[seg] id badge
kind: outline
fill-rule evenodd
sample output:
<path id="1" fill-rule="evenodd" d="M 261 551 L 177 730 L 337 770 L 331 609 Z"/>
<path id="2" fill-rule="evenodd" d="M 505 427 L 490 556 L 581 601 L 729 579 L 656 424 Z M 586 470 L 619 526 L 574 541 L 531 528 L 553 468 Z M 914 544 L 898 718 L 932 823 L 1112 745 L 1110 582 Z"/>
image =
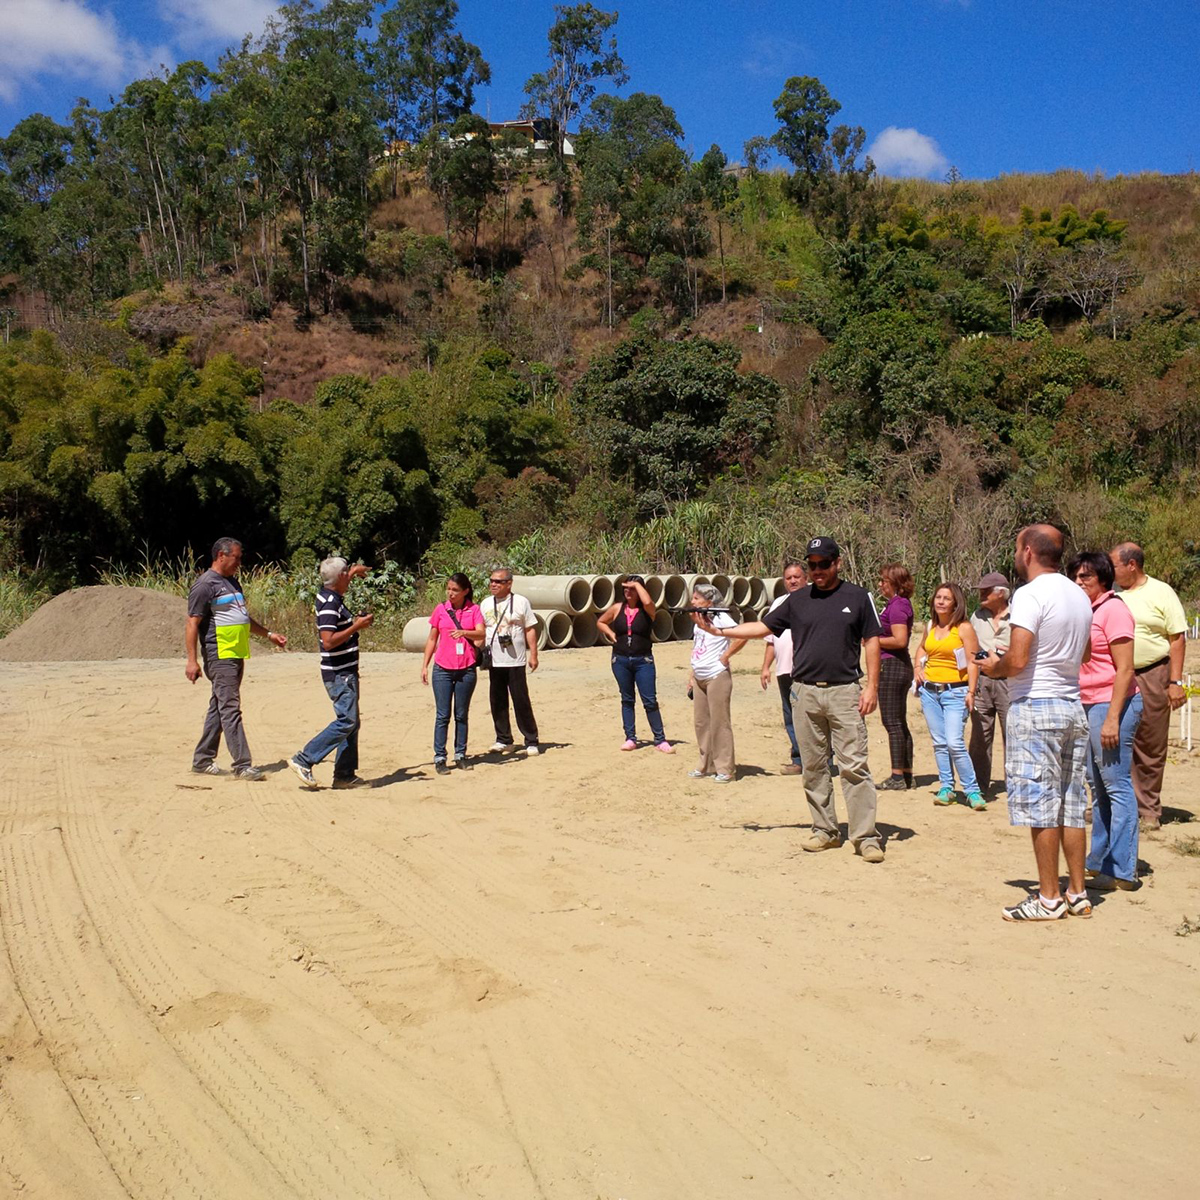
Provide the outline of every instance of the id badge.
<path id="1" fill-rule="evenodd" d="M 460 658 L 465 657 L 465 644 L 460 640 L 455 643 L 456 656 Z"/>

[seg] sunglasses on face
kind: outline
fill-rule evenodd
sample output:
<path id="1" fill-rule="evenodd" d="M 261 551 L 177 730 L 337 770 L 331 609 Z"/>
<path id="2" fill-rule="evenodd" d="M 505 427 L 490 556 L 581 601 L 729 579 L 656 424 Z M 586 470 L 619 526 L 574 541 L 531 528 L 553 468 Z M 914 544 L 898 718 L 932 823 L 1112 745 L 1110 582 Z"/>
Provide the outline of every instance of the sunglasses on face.
<path id="1" fill-rule="evenodd" d="M 489 585 L 496 585 L 505 584 L 511 582 L 507 579 L 496 579 L 494 578 L 489 580 Z"/>
<path id="2" fill-rule="evenodd" d="M 832 560 L 828 559 L 809 559 L 807 563 L 809 570 L 828 570 L 832 565 Z"/>

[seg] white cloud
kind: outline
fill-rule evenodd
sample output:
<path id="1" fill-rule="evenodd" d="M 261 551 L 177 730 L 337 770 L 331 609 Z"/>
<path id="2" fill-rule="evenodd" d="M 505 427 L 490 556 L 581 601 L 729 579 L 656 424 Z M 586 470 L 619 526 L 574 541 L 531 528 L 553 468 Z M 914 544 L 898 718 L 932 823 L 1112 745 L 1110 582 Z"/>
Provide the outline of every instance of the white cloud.
<path id="1" fill-rule="evenodd" d="M 790 39 L 763 35 L 753 35 L 746 40 L 746 55 L 741 62 L 742 69 L 750 74 L 760 76 L 777 76 L 782 80 L 797 73 L 799 65 L 809 53 L 803 45 Z"/>
<path id="2" fill-rule="evenodd" d="M 160 10 L 164 19 L 173 29 L 177 41 L 183 46 L 216 39 L 230 45 L 238 44 L 246 34 L 257 35 L 261 33 L 268 19 L 278 10 L 280 0 L 160 0 Z"/>
<path id="3" fill-rule="evenodd" d="M 90 7 L 86 0 L 5 0 L 0 17 L 0 98 L 11 101 L 17 99 L 21 85 L 43 74 L 73 75 L 113 85 L 150 65 L 144 49 L 122 35 L 111 15 L 99 13 Z"/>
<path id="4" fill-rule="evenodd" d="M 906 177 L 927 177 L 944 175 L 950 165 L 934 139 L 912 128 L 900 128 L 892 126 L 883 130 L 870 145 L 867 152 L 881 174 Z"/>

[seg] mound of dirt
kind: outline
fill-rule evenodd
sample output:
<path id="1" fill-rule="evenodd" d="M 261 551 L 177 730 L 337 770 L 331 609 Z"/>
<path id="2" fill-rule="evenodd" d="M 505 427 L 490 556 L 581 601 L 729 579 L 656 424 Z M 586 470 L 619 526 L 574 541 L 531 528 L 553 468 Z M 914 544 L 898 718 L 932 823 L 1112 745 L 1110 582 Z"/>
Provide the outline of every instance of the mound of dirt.
<path id="1" fill-rule="evenodd" d="M 149 589 L 113 586 L 90 586 L 61 593 L 38 609 L 32 616 L 0 642 L 0 661 L 37 662 L 179 657 L 183 655 L 187 602 L 181 597 Z"/>

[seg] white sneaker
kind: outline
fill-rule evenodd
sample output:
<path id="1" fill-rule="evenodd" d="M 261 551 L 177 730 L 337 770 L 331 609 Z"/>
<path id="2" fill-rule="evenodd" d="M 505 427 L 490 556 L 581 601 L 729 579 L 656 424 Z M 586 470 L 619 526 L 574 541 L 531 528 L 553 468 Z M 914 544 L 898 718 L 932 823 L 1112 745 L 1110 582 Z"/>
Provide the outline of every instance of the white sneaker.
<path id="1" fill-rule="evenodd" d="M 192 770 L 193 773 L 204 775 L 219 776 L 224 775 L 225 771 L 214 762 L 210 762 L 202 766 L 193 765 Z"/>
<path id="2" fill-rule="evenodd" d="M 539 746 L 535 744 L 525 747 L 525 753 L 527 757 L 532 757 L 540 754 Z"/>
<path id="3" fill-rule="evenodd" d="M 490 746 L 489 753 L 504 753 L 512 748 L 510 744 L 497 741 Z"/>
<path id="4" fill-rule="evenodd" d="M 1002 915 L 1004 920 L 1012 922 L 1042 922 L 1066 918 L 1068 912 L 1066 904 L 1060 899 L 1052 905 L 1045 902 L 1038 892 L 1034 892 L 1018 905 L 1003 908 Z"/>
<path id="5" fill-rule="evenodd" d="M 304 786 L 310 790 L 316 790 L 319 786 L 312 773 L 309 767 L 301 763 L 294 757 L 288 759 L 287 765 L 299 778 Z"/>

